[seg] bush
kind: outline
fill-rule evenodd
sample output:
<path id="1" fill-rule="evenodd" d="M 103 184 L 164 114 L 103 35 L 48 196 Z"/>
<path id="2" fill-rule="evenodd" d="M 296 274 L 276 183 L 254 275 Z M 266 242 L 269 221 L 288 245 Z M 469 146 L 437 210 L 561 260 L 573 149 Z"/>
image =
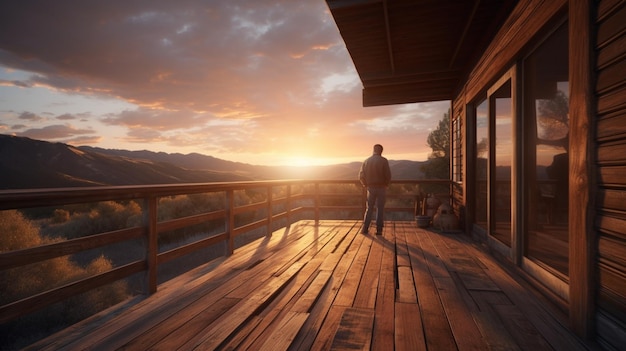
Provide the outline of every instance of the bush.
<path id="1" fill-rule="evenodd" d="M 24 346 L 59 329 L 63 328 L 100 311 L 127 298 L 127 288 L 125 282 L 117 282 L 110 285 L 93 290 L 67 300 L 0 326 L 0 349 L 11 349 Z M 68 256 L 64 256 L 21 267 L 0 271 L 0 306 L 91 276 L 111 270 L 112 263 L 103 256 L 94 260 L 85 267 L 78 266 Z M 12 251 L 51 243 L 55 240 L 42 237 L 36 227 L 18 211 L 12 210 L 0 212 L 0 247 L 0 251 Z"/>
<path id="2" fill-rule="evenodd" d="M 49 237 L 69 239 L 127 228 L 128 227 L 140 225 L 142 218 L 142 211 L 140 205 L 133 201 L 123 204 L 112 201 L 105 201 L 97 203 L 90 208 L 84 208 L 83 211 L 75 211 L 70 216 L 69 211 L 62 209 L 55 210 L 50 225 L 44 228 L 42 234 Z M 69 217 L 65 220 L 57 219 L 64 217 L 66 212 Z"/>

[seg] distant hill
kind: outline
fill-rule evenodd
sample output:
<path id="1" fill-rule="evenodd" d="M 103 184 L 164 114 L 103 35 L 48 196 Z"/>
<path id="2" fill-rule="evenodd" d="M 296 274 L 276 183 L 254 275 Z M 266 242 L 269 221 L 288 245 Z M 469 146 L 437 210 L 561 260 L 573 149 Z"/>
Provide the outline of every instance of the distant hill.
<path id="1" fill-rule="evenodd" d="M 228 161 L 195 153 L 185 155 L 177 153 L 171 154 L 161 152 L 116 150 L 88 147 L 76 147 L 61 143 L 54 143 L 0 134 L 0 189 L 54 188 L 59 187 L 192 183 L 257 180 L 284 179 L 356 179 L 361 162 L 307 168 L 262 166 Z M 423 162 L 390 160 L 393 179 L 422 179 L 423 175 L 420 169 Z"/>
<path id="2" fill-rule="evenodd" d="M 156 152 L 146 150 L 138 151 L 121 150 L 113 149 L 108 149 L 86 146 L 77 147 L 87 152 L 95 152 L 106 155 L 122 157 L 131 159 L 146 160 L 162 163 L 169 163 L 185 169 L 208 170 L 226 172 L 234 172 L 255 173 L 263 170 L 264 166 L 258 166 L 237 162 L 228 161 L 196 153 L 187 154 Z"/>
<path id="3" fill-rule="evenodd" d="M 216 171 L 188 169 L 177 166 L 170 163 L 112 155 L 95 151 L 83 149 L 60 143 L 52 143 L 20 137 L 0 135 L 0 188 L 7 189 L 117 185 L 166 184 L 251 180 L 248 176 Z"/>
<path id="4" fill-rule="evenodd" d="M 194 153 L 189 154 L 154 152 L 145 150 L 136 151 L 105 149 L 85 146 L 79 148 L 86 151 L 91 151 L 109 155 L 160 162 L 169 163 L 187 169 L 208 170 L 246 175 L 255 179 L 355 179 L 361 166 L 361 162 L 356 162 L 332 165 L 301 168 L 299 167 L 261 166 L 223 160 L 210 156 Z M 401 160 L 390 160 L 390 166 L 394 179 L 423 179 L 423 174 L 421 167 L 424 162 Z"/>

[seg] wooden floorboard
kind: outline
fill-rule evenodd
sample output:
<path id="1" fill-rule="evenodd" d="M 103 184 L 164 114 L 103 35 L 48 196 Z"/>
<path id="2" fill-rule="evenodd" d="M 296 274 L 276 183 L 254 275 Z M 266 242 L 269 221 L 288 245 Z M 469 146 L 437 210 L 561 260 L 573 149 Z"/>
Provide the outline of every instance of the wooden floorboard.
<path id="1" fill-rule="evenodd" d="M 584 350 L 585 346 L 557 321 L 524 285 L 506 273 L 494 259 L 460 233 L 441 233 L 419 228 L 412 222 L 387 222 L 381 235 L 361 234 L 360 220 L 320 221 L 301 221 L 235 251 L 233 255 L 216 260 L 160 285 L 156 294 L 139 297 L 101 313 L 27 348 L 33 350 L 368 350 L 562 350 Z"/>
<path id="2" fill-rule="evenodd" d="M 439 295 L 439 292 L 435 284 L 434 277 L 446 276 L 443 266 L 436 252 L 432 249 L 432 245 L 426 231 L 421 230 L 419 235 L 407 235 L 407 242 L 409 250 L 417 295 L 422 318 L 422 322 L 428 350 L 453 350 L 457 349 L 455 340 L 448 320 Z"/>

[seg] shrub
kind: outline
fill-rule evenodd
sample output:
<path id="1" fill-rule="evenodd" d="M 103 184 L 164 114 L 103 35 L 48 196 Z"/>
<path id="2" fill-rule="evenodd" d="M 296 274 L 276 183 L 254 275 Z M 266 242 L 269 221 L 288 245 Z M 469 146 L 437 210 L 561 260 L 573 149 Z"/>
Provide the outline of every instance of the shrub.
<path id="1" fill-rule="evenodd" d="M 139 225 L 142 219 L 142 211 L 140 206 L 134 200 L 124 204 L 112 201 L 105 201 L 97 203 L 90 208 L 85 208 L 81 211 L 76 211 L 69 215 L 69 211 L 63 209 L 55 210 L 51 224 L 43 229 L 43 234 L 50 237 L 64 238 L 69 239 L 111 231 Z M 62 216 L 66 211 L 69 217 L 68 220 L 60 221 L 56 220 L 57 216 Z"/>
<path id="2" fill-rule="evenodd" d="M 5 324 L 0 325 L 0 349 L 13 349 L 33 342 L 38 338 L 74 323 L 127 298 L 127 288 L 125 282 L 118 282 L 93 290 Z M 75 264 L 67 255 L 21 267 L 0 271 L 0 305 L 4 305 L 66 284 L 90 276 L 111 270 L 112 263 L 103 256 L 94 260 L 85 267 Z M 36 227 L 18 211 L 13 210 L 0 212 L 0 251 L 12 251 L 51 243 L 55 240 L 42 237 Z"/>

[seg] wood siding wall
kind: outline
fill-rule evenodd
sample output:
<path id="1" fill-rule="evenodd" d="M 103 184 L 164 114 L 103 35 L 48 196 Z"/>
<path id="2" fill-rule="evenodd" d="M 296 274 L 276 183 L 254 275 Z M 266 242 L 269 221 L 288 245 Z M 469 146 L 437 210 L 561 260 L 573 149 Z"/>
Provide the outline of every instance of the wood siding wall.
<path id="1" fill-rule="evenodd" d="M 596 214 L 595 227 L 597 238 L 597 266 L 599 288 L 597 299 L 598 312 L 596 322 L 599 339 L 618 348 L 626 346 L 626 115 L 626 5 L 624 0 L 603 0 L 598 3 L 596 18 L 596 54 L 597 78 L 595 89 L 597 100 L 597 113 L 595 139 L 597 146 L 597 183 L 595 203 Z"/>
<path id="2" fill-rule="evenodd" d="M 455 184 L 454 201 L 458 208 L 467 208 L 465 221 L 467 233 L 471 231 L 473 207 L 473 147 L 471 104 L 521 57 L 541 30 L 549 26 L 550 22 L 569 8 L 570 32 L 570 99 L 571 135 L 574 155 L 570 160 L 570 289 L 569 304 L 570 326 L 582 337 L 594 337 L 609 348 L 621 349 L 626 343 L 626 54 L 626 0 L 600 0 L 540 1 L 530 0 L 520 2 L 469 75 L 466 82 L 459 88 L 453 101 L 452 117 L 463 116 L 463 182 Z"/>
<path id="3" fill-rule="evenodd" d="M 465 93 L 466 103 L 470 102 L 482 91 L 492 84 L 505 72 L 510 68 L 520 53 L 536 35 L 539 30 L 543 27 L 567 6 L 568 1 L 564 0 L 541 1 L 537 0 L 520 1 L 489 46 L 470 75 L 465 86 Z"/>

